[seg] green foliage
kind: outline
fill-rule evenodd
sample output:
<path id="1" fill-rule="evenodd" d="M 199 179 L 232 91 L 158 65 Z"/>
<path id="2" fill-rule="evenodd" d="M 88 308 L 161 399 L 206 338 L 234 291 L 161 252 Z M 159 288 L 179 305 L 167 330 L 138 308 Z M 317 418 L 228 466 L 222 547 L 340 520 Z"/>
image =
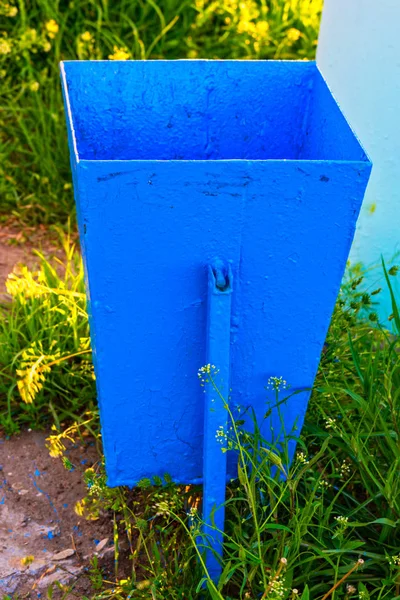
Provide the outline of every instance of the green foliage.
<path id="1" fill-rule="evenodd" d="M 75 508 L 80 515 L 93 519 L 106 509 L 114 518 L 115 581 L 109 584 L 102 578 L 100 565 L 92 564 L 93 598 L 159 598 L 168 599 L 209 597 L 224 600 L 298 598 L 313 600 L 363 598 L 387 600 L 400 596 L 400 488 L 398 475 L 400 466 L 400 352 L 399 345 L 400 317 L 392 282 L 398 268 L 383 266 L 382 286 L 390 287 L 393 333 L 371 320 L 380 290 L 364 291 L 361 272 L 350 273 L 342 287 L 323 352 L 320 367 L 295 459 L 288 469 L 288 444 L 272 445 L 263 440 L 257 423 L 252 434 L 243 430 L 243 422 L 230 415 L 230 428 L 217 434 L 227 439 L 227 449 L 238 454 L 239 476 L 227 489 L 225 548 L 222 579 L 215 585 L 209 578 L 202 555 L 208 539 L 200 543 L 200 489 L 174 485 L 169 478 L 142 481 L 137 490 L 107 488 L 103 466 L 86 471 L 87 495 Z M 3 305 L 0 329 L 0 397 L 1 425 L 10 433 L 21 426 L 55 425 L 48 442 L 51 455 L 62 455 L 67 442 L 89 430 L 97 436 L 99 419 L 93 405 L 95 395 L 90 351 L 81 259 L 70 238 L 63 236 L 65 259 L 52 264 L 39 253 L 39 270 L 32 271 L 22 267 L 9 277 L 7 286 L 13 302 Z M 269 383 L 265 399 L 283 411 L 290 395 L 279 373 Z M 218 375 L 208 365 L 199 371 L 204 383 L 218 388 Z M 121 565 L 121 538 L 127 539 L 131 565 L 129 573 Z M 287 443 L 298 433 L 287 432 Z"/>
<path id="2" fill-rule="evenodd" d="M 89 576 L 91 584 L 93 590 L 101 590 L 104 584 L 103 581 L 103 576 L 102 571 L 99 565 L 99 561 L 97 556 L 95 555 L 90 561 Z"/>
<path id="3" fill-rule="evenodd" d="M 11 211 L 26 222 L 54 222 L 73 214 L 73 207 L 66 133 L 58 71 L 58 61 L 67 59 L 228 58 L 314 58 L 322 4 L 322 0 L 166 0 L 160 3 L 155 0 L 61 0 L 0 0 L 0 184 L 1 212 L 7 214 Z"/>
<path id="4" fill-rule="evenodd" d="M 365 404 L 346 404 L 347 393 L 335 379 L 329 389 L 316 389 L 295 460 L 287 473 L 285 466 L 287 458 L 287 447 L 272 446 L 262 439 L 256 423 L 253 435 L 241 430 L 230 413 L 232 428 L 226 435 L 228 446 L 239 454 L 239 479 L 229 487 L 226 505 L 227 515 L 223 572 L 218 588 L 220 600 L 254 598 L 286 599 L 303 597 L 313 599 L 362 597 L 379 598 L 393 598 L 399 596 L 400 578 L 399 542 L 398 486 L 395 480 L 400 455 L 397 435 L 392 432 L 399 413 L 390 415 L 389 406 L 379 415 L 387 401 L 387 387 L 383 384 L 380 395 L 368 395 L 369 408 L 367 417 Z M 362 357 L 358 366 L 352 366 L 354 359 L 351 347 L 348 368 L 353 368 L 356 386 L 361 373 L 367 373 L 375 346 L 370 347 L 368 338 L 364 365 Z M 389 378 L 399 366 L 398 353 L 391 354 L 391 348 L 384 358 L 380 353 L 376 359 L 384 370 L 390 362 Z M 343 407 L 327 402 L 332 391 L 343 395 Z M 218 393 L 217 375 L 211 372 L 208 383 Z M 275 387 L 275 405 L 283 401 L 279 382 Z M 323 364 L 318 377 L 325 379 Z M 369 393 L 369 388 L 358 396 Z M 288 441 L 294 432 L 288 432 Z"/>
<path id="5" fill-rule="evenodd" d="M 101 593 L 94 598 L 120 599 L 128 597 L 137 599 L 162 598 L 173 600 L 197 598 L 196 588 L 201 576 L 200 567 L 196 560 L 196 554 L 186 535 L 185 527 L 180 526 L 186 518 L 185 511 L 194 498 L 193 490 L 187 486 L 176 486 L 168 476 L 142 481 L 134 491 L 123 488 L 107 488 L 103 464 L 96 468 L 86 470 L 85 479 L 88 489 L 87 496 L 78 503 L 75 509 L 78 514 L 90 519 L 97 518 L 100 512 L 107 510 L 113 515 L 114 525 L 114 548 L 115 582 L 103 582 Z M 122 536 L 129 546 L 130 576 L 121 575 L 120 556 L 120 544 Z M 101 572 L 98 564 L 91 564 L 90 576 L 94 578 L 97 590 L 101 580 Z"/>
<path id="6" fill-rule="evenodd" d="M 313 600 L 351 598 L 391 599 L 400 596 L 400 488 L 398 475 L 400 464 L 400 356 L 398 336 L 400 318 L 392 283 L 398 269 L 383 267 L 383 286 L 388 286 L 392 299 L 393 334 L 370 320 L 379 290 L 364 291 L 361 272 L 350 273 L 341 290 L 323 352 L 320 367 L 295 459 L 288 470 L 288 445 L 272 445 L 263 440 L 257 425 L 251 434 L 230 414 L 231 428 L 217 434 L 227 437 L 228 452 L 237 452 L 240 476 L 227 489 L 225 548 L 222 579 L 215 585 L 209 578 L 203 561 L 204 543 L 200 545 L 200 489 L 174 485 L 169 478 L 142 481 L 137 490 L 107 488 L 103 465 L 86 471 L 87 495 L 75 508 L 82 517 L 95 518 L 106 509 L 114 518 L 115 580 L 109 584 L 102 578 L 100 565 L 92 564 L 93 598 L 158 598 L 169 599 L 210 597 L 224 600 L 298 598 Z M 48 441 L 51 455 L 62 455 L 67 442 L 88 431 L 98 436 L 98 413 L 92 408 L 95 395 L 89 343 L 81 260 L 72 242 L 64 236 L 64 260 L 54 266 L 39 253 L 39 269 L 35 272 L 21 267 L 6 283 L 13 302 L 3 305 L 0 329 L 0 356 L 1 360 L 0 397 L 1 424 L 9 433 L 23 425 L 36 426 L 55 424 Z M 284 410 L 288 395 L 284 379 L 279 374 L 269 382 L 265 400 Z M 206 385 L 218 386 L 218 377 L 208 365 L 199 371 Z M 129 574 L 121 564 L 121 538 L 126 538 L 131 563 Z M 287 432 L 287 442 L 298 433 Z"/>
<path id="7" fill-rule="evenodd" d="M 50 262 L 38 251 L 39 268 L 35 272 L 25 267 L 19 267 L 10 275 L 6 284 L 13 301 L 0 306 L 0 426 L 10 433 L 19 429 L 21 425 L 36 427 L 52 422 L 59 428 L 62 421 L 78 419 L 85 412 L 93 409 L 95 397 L 95 390 L 86 307 L 82 264 L 80 256 L 69 237 L 60 233 L 63 242 L 64 260 L 56 259 Z"/>

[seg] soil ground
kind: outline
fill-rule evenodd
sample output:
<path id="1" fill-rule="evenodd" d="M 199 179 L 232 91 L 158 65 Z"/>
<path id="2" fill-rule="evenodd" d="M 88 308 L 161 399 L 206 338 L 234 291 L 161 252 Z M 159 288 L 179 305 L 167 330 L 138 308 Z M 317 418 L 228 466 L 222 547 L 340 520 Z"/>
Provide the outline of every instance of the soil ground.
<path id="1" fill-rule="evenodd" d="M 9 274 L 17 264 L 24 264 L 32 268 L 38 262 L 38 258 L 34 255 L 34 250 L 42 250 L 48 257 L 61 254 L 57 243 L 57 236 L 54 232 L 43 226 L 36 228 L 26 228 L 22 231 L 17 225 L 11 224 L 0 224 L 0 300 L 5 291 L 5 282 Z"/>
<path id="2" fill-rule="evenodd" d="M 112 542 L 112 523 L 106 515 L 95 521 L 88 521 L 78 516 L 74 509 L 76 502 L 87 494 L 82 475 L 83 471 L 98 461 L 98 454 L 93 441 L 70 446 L 66 455 L 74 466 L 72 470 L 67 470 L 60 459 L 51 458 L 45 444 L 46 432 L 26 431 L 10 439 L 0 438 L 0 593 L 20 598 L 36 598 L 45 597 L 45 591 L 52 582 L 70 583 L 83 575 L 90 558 L 101 548 L 101 554 L 113 553 Z M 78 589 L 83 596 L 82 580 Z"/>
<path id="3" fill-rule="evenodd" d="M 45 444 L 46 432 L 26 431 L 10 439 L 0 436 L 0 598 L 47 598 L 47 589 L 58 582 L 72 586 L 74 591 L 67 598 L 83 598 L 86 594 L 90 595 L 90 583 L 86 573 L 90 558 L 96 553 L 102 557 L 102 564 L 112 563 L 113 558 L 112 535 L 112 522 L 107 515 L 95 521 L 88 521 L 77 515 L 74 509 L 76 503 L 84 497 L 87 491 L 82 476 L 84 470 L 95 463 L 99 457 L 93 441 L 71 446 L 67 451 L 67 456 L 74 466 L 72 470 L 67 470 L 60 459 L 51 458 Z M 59 254 L 55 235 L 43 228 L 22 231 L 12 225 L 0 225 L 0 301 L 6 299 L 4 281 L 16 264 L 22 263 L 32 267 L 38 262 L 32 250 L 41 249 L 48 257 Z M 66 597 L 55 588 L 53 598 Z"/>

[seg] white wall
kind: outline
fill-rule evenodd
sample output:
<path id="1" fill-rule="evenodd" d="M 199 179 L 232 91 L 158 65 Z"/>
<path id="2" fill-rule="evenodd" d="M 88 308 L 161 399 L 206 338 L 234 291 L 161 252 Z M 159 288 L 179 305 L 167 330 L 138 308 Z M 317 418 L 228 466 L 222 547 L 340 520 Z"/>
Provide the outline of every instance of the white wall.
<path id="1" fill-rule="evenodd" d="M 317 57 L 317 63 L 349 121 L 373 162 L 372 174 L 359 219 L 357 231 L 350 258 L 352 263 L 361 261 L 367 266 L 378 263 L 381 253 L 389 263 L 400 249 L 400 0 L 325 0 Z M 380 308 L 380 316 L 383 320 L 391 311 L 387 292 Z M 381 276 L 381 271 L 374 270 L 368 278 L 372 288 Z"/>

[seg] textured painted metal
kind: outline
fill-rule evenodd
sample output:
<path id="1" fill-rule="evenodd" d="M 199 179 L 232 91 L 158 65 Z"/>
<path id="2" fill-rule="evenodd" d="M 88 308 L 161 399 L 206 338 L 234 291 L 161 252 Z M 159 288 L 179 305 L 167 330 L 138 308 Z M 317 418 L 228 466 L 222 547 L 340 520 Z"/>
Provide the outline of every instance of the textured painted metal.
<path id="1" fill-rule="evenodd" d="M 168 473 L 178 482 L 199 483 L 203 480 L 204 397 L 196 372 L 207 361 L 207 268 L 216 255 L 230 261 L 234 283 L 230 339 L 232 404 L 253 408 L 261 420 L 266 410 L 266 383 L 270 376 L 283 376 L 295 391 L 311 387 L 353 236 L 371 164 L 338 108 L 314 62 L 191 61 L 101 62 L 63 62 L 62 73 L 78 219 L 87 279 L 91 331 L 109 485 L 135 485 L 141 478 Z M 301 429 L 309 395 L 306 391 L 293 396 L 284 409 L 285 430 Z M 272 417 L 277 431 L 282 426 L 275 412 Z M 228 475 L 235 475 L 234 464 L 229 464 Z"/>
<path id="2" fill-rule="evenodd" d="M 400 38 L 398 25 L 400 20 L 400 2 L 396 0 L 325 0 L 318 48 L 317 63 L 350 123 L 360 135 L 366 150 L 374 163 L 374 167 L 365 197 L 350 255 L 351 264 L 361 262 L 367 267 L 379 265 L 381 254 L 389 265 L 394 258 L 397 263 L 400 253 L 400 185 L 399 181 L 400 165 Z M 392 312 L 390 295 L 384 280 L 382 268 L 368 271 L 365 281 L 370 290 L 382 287 L 383 291 L 379 296 L 379 316 L 384 321 Z M 399 293 L 400 287 L 394 278 L 393 283 Z"/>
<path id="3" fill-rule="evenodd" d="M 224 508 L 227 471 L 227 465 L 226 438 L 222 436 L 217 437 L 217 432 L 221 427 L 226 437 L 229 424 L 227 405 L 230 394 L 230 355 L 231 323 L 231 301 L 233 289 L 230 262 L 216 257 L 208 267 L 207 324 L 206 337 L 206 362 L 210 367 L 210 375 L 204 385 L 205 396 L 203 442 L 203 534 L 207 537 L 206 546 L 212 545 L 213 551 L 207 550 L 206 563 L 208 571 L 213 580 L 217 581 L 221 572 L 220 562 L 216 557 L 222 554 L 224 523 Z"/>

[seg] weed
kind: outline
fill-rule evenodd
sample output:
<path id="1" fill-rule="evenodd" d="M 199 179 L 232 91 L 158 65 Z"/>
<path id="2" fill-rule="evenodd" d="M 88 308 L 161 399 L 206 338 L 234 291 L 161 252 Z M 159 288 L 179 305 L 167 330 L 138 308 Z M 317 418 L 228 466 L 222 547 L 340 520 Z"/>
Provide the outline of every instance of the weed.
<path id="1" fill-rule="evenodd" d="M 17 267 L 5 283 L 12 302 L 5 302 L 0 309 L 0 426 L 10 433 L 17 431 L 22 425 L 37 427 L 52 421 L 60 431 L 63 420 L 74 421 L 88 411 L 94 411 L 95 389 L 88 328 L 83 272 L 80 256 L 69 236 L 60 232 L 64 253 L 64 261 L 56 258 L 52 261 L 46 259 L 42 253 L 37 252 L 39 267 L 35 271 L 23 266 Z"/>
<path id="2" fill-rule="evenodd" d="M 360 272 L 350 274 L 343 286 L 332 321 L 296 456 L 289 469 L 287 443 L 271 444 L 263 438 L 261 424 L 255 423 L 252 432 L 243 430 L 243 422 L 235 420 L 223 398 L 231 422 L 225 432 L 227 451 L 236 453 L 239 477 L 227 487 L 225 536 L 221 578 L 217 583 L 210 580 L 204 561 L 204 551 L 210 551 L 208 537 L 198 542 L 202 527 L 199 508 L 200 489 L 174 485 L 169 478 L 142 481 L 136 489 L 108 488 L 102 463 L 86 472 L 87 494 L 75 508 L 80 515 L 91 519 L 108 510 L 114 521 L 115 574 L 110 582 L 102 576 L 100 563 L 92 564 L 93 599 L 133 598 L 196 599 L 204 596 L 220 600 L 296 598 L 312 600 L 358 598 L 391 599 L 400 596 L 400 490 L 398 479 L 400 460 L 400 435 L 399 412 L 400 392 L 399 311 L 392 283 L 397 268 L 383 266 L 383 280 L 392 298 L 393 334 L 369 318 L 378 293 L 365 292 Z M 65 440 L 99 430 L 97 412 L 88 413 L 94 394 L 88 343 L 82 348 L 81 338 L 89 338 L 80 258 L 68 237 L 64 237 L 65 260 L 55 269 L 41 254 L 38 271 L 21 270 L 8 279 L 13 302 L 5 307 L 0 331 L 2 366 L 2 426 L 40 425 L 53 420 L 57 429 L 48 437 L 52 455 L 63 454 Z M 286 401 L 277 396 L 289 387 L 280 377 L 271 378 L 266 399 L 284 409 Z M 200 370 L 201 382 L 218 390 L 217 376 L 210 364 Z M 294 432 L 287 432 L 288 443 Z"/>
<path id="3" fill-rule="evenodd" d="M 98 557 L 94 556 L 90 561 L 89 576 L 92 587 L 95 590 L 101 590 L 103 587 L 103 574 L 101 569 L 99 565 Z"/>

